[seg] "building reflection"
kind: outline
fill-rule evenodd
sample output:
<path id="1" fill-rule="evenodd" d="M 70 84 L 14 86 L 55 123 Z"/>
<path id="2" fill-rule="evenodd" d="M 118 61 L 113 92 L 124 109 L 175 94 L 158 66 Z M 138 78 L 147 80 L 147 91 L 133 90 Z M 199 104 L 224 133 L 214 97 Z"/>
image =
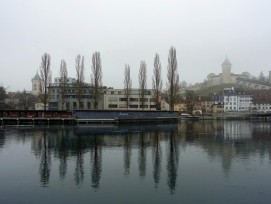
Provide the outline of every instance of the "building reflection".
<path id="1" fill-rule="evenodd" d="M 248 159 L 255 154 L 259 154 L 263 158 L 268 154 L 271 162 L 271 124 L 267 123 L 256 123 L 248 121 L 239 122 L 233 121 L 202 121 L 192 122 L 187 121 L 179 124 L 151 125 L 138 125 L 121 127 L 111 126 L 93 127 L 87 126 L 79 127 L 35 127 L 31 129 L 18 129 L 20 134 L 16 136 L 16 140 L 22 141 L 31 140 L 31 146 L 33 154 L 39 159 L 39 168 L 40 182 L 42 186 L 48 186 L 50 182 L 50 177 L 56 173 L 52 169 L 58 169 L 57 175 L 62 180 L 72 177 L 76 185 L 82 185 L 91 183 L 92 189 L 99 189 L 101 186 L 101 180 L 106 169 L 103 169 L 104 163 L 109 161 L 104 158 L 113 147 L 121 152 L 120 172 L 127 176 L 133 173 L 140 177 L 151 177 L 155 188 L 159 188 L 159 184 L 164 178 L 171 193 L 174 193 L 179 181 L 181 172 L 180 164 L 181 160 L 180 153 L 190 146 L 202 149 L 204 154 L 208 155 L 209 160 L 219 159 L 226 177 L 229 175 L 232 164 L 234 158 Z M 4 148 L 9 134 L 10 133 L 2 131 L 0 134 L 0 148 Z M 136 165 L 131 172 L 132 164 Z M 52 167 L 57 164 L 57 168 Z"/>

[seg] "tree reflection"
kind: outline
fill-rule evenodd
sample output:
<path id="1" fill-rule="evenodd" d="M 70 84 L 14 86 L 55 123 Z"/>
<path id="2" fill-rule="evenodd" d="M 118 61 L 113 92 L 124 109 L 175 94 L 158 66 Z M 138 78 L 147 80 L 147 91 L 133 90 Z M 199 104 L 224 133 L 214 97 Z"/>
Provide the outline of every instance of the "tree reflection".
<path id="1" fill-rule="evenodd" d="M 159 133 L 155 131 L 153 139 L 154 140 L 153 147 L 153 177 L 155 185 L 156 189 L 157 188 L 160 181 L 161 167 L 161 157 L 162 155 L 159 140 Z"/>
<path id="2" fill-rule="evenodd" d="M 177 172 L 178 168 L 179 154 L 178 147 L 174 133 L 171 132 L 169 136 L 169 145 L 168 152 L 167 167 L 168 177 L 167 182 L 170 189 L 171 193 L 174 193 L 176 186 Z"/>
<path id="3" fill-rule="evenodd" d="M 40 169 L 40 179 L 42 186 L 47 186 L 49 182 L 51 167 L 51 161 L 50 150 L 48 146 L 48 141 L 47 134 L 46 130 L 43 130 L 42 137 L 42 145 L 41 152 Z"/>
<path id="4" fill-rule="evenodd" d="M 67 151 L 66 141 L 65 138 L 64 131 L 65 130 L 61 129 L 61 135 L 59 143 L 60 143 L 59 148 L 59 158 L 60 162 L 59 167 L 59 172 L 60 178 L 61 180 L 65 179 L 67 171 L 67 156 L 68 158 Z"/>
<path id="5" fill-rule="evenodd" d="M 82 148 L 83 150 L 82 143 L 86 141 L 82 141 L 80 136 L 79 135 L 76 139 L 76 163 L 74 175 L 74 178 L 76 185 L 83 183 L 84 178 L 84 174 L 83 157 L 83 153 Z"/>
<path id="6" fill-rule="evenodd" d="M 127 175 L 130 173 L 130 163 L 132 154 L 131 149 L 131 139 L 129 135 L 125 135 L 124 138 L 124 174 Z"/>
<path id="7" fill-rule="evenodd" d="M 146 150 L 144 133 L 142 132 L 140 132 L 139 139 L 139 155 L 138 159 L 139 169 L 139 174 L 142 178 L 143 177 L 146 175 Z"/>
<path id="8" fill-rule="evenodd" d="M 91 149 L 91 163 L 92 167 L 91 172 L 91 177 L 92 187 L 96 189 L 100 188 L 99 187 L 101 177 L 102 169 L 102 150 L 99 140 L 100 137 L 98 136 L 94 136 L 94 140 L 92 144 L 93 145 Z"/>
<path id="9" fill-rule="evenodd" d="M 0 148 L 3 148 L 5 144 L 5 134 L 4 130 L 0 129 Z"/>

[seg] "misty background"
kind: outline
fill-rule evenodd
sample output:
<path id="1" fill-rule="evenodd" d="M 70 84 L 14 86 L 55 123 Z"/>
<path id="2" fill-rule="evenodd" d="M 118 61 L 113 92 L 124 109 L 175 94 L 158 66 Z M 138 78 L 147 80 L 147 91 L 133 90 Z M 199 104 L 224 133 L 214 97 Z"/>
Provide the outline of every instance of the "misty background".
<path id="1" fill-rule="evenodd" d="M 189 83 L 202 82 L 212 72 L 217 74 L 221 72 L 221 65 L 227 55 L 232 65 L 232 72 L 237 74 L 247 71 L 254 76 L 258 76 L 262 70 L 266 76 L 271 68 L 271 23 L 270 0 L 136 0 L 45 0 L 2 0 L 0 8 L 0 67 L 1 71 L 0 82 L 4 87 L 9 87 L 7 91 L 25 90 L 31 90 L 31 79 L 39 69 L 41 62 L 41 56 L 46 52 L 51 55 L 51 67 L 53 78 L 59 76 L 60 63 L 61 59 L 66 59 L 69 77 L 75 77 L 75 58 L 79 53 L 85 57 L 85 81 L 90 82 L 92 52 L 99 51 L 101 55 L 103 76 L 103 85 L 116 88 L 123 88 L 124 70 L 125 64 L 129 64 L 131 68 L 132 88 L 138 88 L 138 73 L 141 60 L 145 60 L 147 65 L 147 88 L 151 88 L 151 80 L 153 73 L 153 60 L 156 52 L 160 55 L 162 67 L 163 84 L 165 88 L 167 69 L 167 59 L 170 46 L 174 46 L 177 52 L 178 68 L 180 76 L 180 82 L 184 80 Z"/>

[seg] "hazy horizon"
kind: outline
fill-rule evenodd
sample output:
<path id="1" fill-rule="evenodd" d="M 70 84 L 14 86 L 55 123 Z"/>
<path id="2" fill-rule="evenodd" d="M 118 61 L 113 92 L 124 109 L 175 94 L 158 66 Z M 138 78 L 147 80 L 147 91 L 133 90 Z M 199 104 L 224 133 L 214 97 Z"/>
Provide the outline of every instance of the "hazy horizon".
<path id="1" fill-rule="evenodd" d="M 0 86 L 9 87 L 8 91 L 14 91 L 31 90 L 31 80 L 39 69 L 41 62 L 41 57 L 46 51 L 51 57 L 51 67 L 53 78 L 58 77 L 61 58 L 65 59 L 68 67 L 68 77 L 75 77 L 75 57 L 79 54 L 85 56 L 85 81 L 90 82 L 92 52 L 99 51 L 101 55 L 103 76 L 103 85 L 116 88 L 123 88 L 124 69 L 125 63 L 131 66 L 132 88 L 138 87 L 138 72 L 141 59 L 145 60 L 147 65 L 147 88 L 151 88 L 151 82 L 153 67 L 153 60 L 156 52 L 160 55 L 164 88 L 166 84 L 168 50 L 172 46 L 176 47 L 180 80 L 192 83 L 202 82 L 209 73 L 221 74 L 221 65 L 227 55 L 232 65 L 232 72 L 238 74 L 246 71 L 257 77 L 261 71 L 267 76 L 271 67 L 270 57 L 271 51 L 271 26 L 269 22 L 270 16 L 271 1 L 265 0 L 254 1 L 250 0 L 208 0 L 204 1 L 198 0 L 151 0 L 147 1 L 139 0 L 117 0 L 113 1 L 99 0 L 61 0 L 55 1 L 49 0 L 45 1 L 23 0 L 3 0 L 0 9 L 0 23 L 1 27 L 0 40 L 0 65 L 1 69 Z"/>

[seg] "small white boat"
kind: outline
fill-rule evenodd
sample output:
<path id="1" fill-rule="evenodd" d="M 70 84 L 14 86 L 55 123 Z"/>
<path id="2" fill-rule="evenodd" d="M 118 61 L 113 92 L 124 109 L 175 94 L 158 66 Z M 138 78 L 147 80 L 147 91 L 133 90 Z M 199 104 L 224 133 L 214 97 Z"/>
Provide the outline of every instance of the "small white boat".
<path id="1" fill-rule="evenodd" d="M 180 117 L 181 120 L 199 120 L 200 118 L 200 116 L 194 116 L 187 113 L 182 113 Z"/>

